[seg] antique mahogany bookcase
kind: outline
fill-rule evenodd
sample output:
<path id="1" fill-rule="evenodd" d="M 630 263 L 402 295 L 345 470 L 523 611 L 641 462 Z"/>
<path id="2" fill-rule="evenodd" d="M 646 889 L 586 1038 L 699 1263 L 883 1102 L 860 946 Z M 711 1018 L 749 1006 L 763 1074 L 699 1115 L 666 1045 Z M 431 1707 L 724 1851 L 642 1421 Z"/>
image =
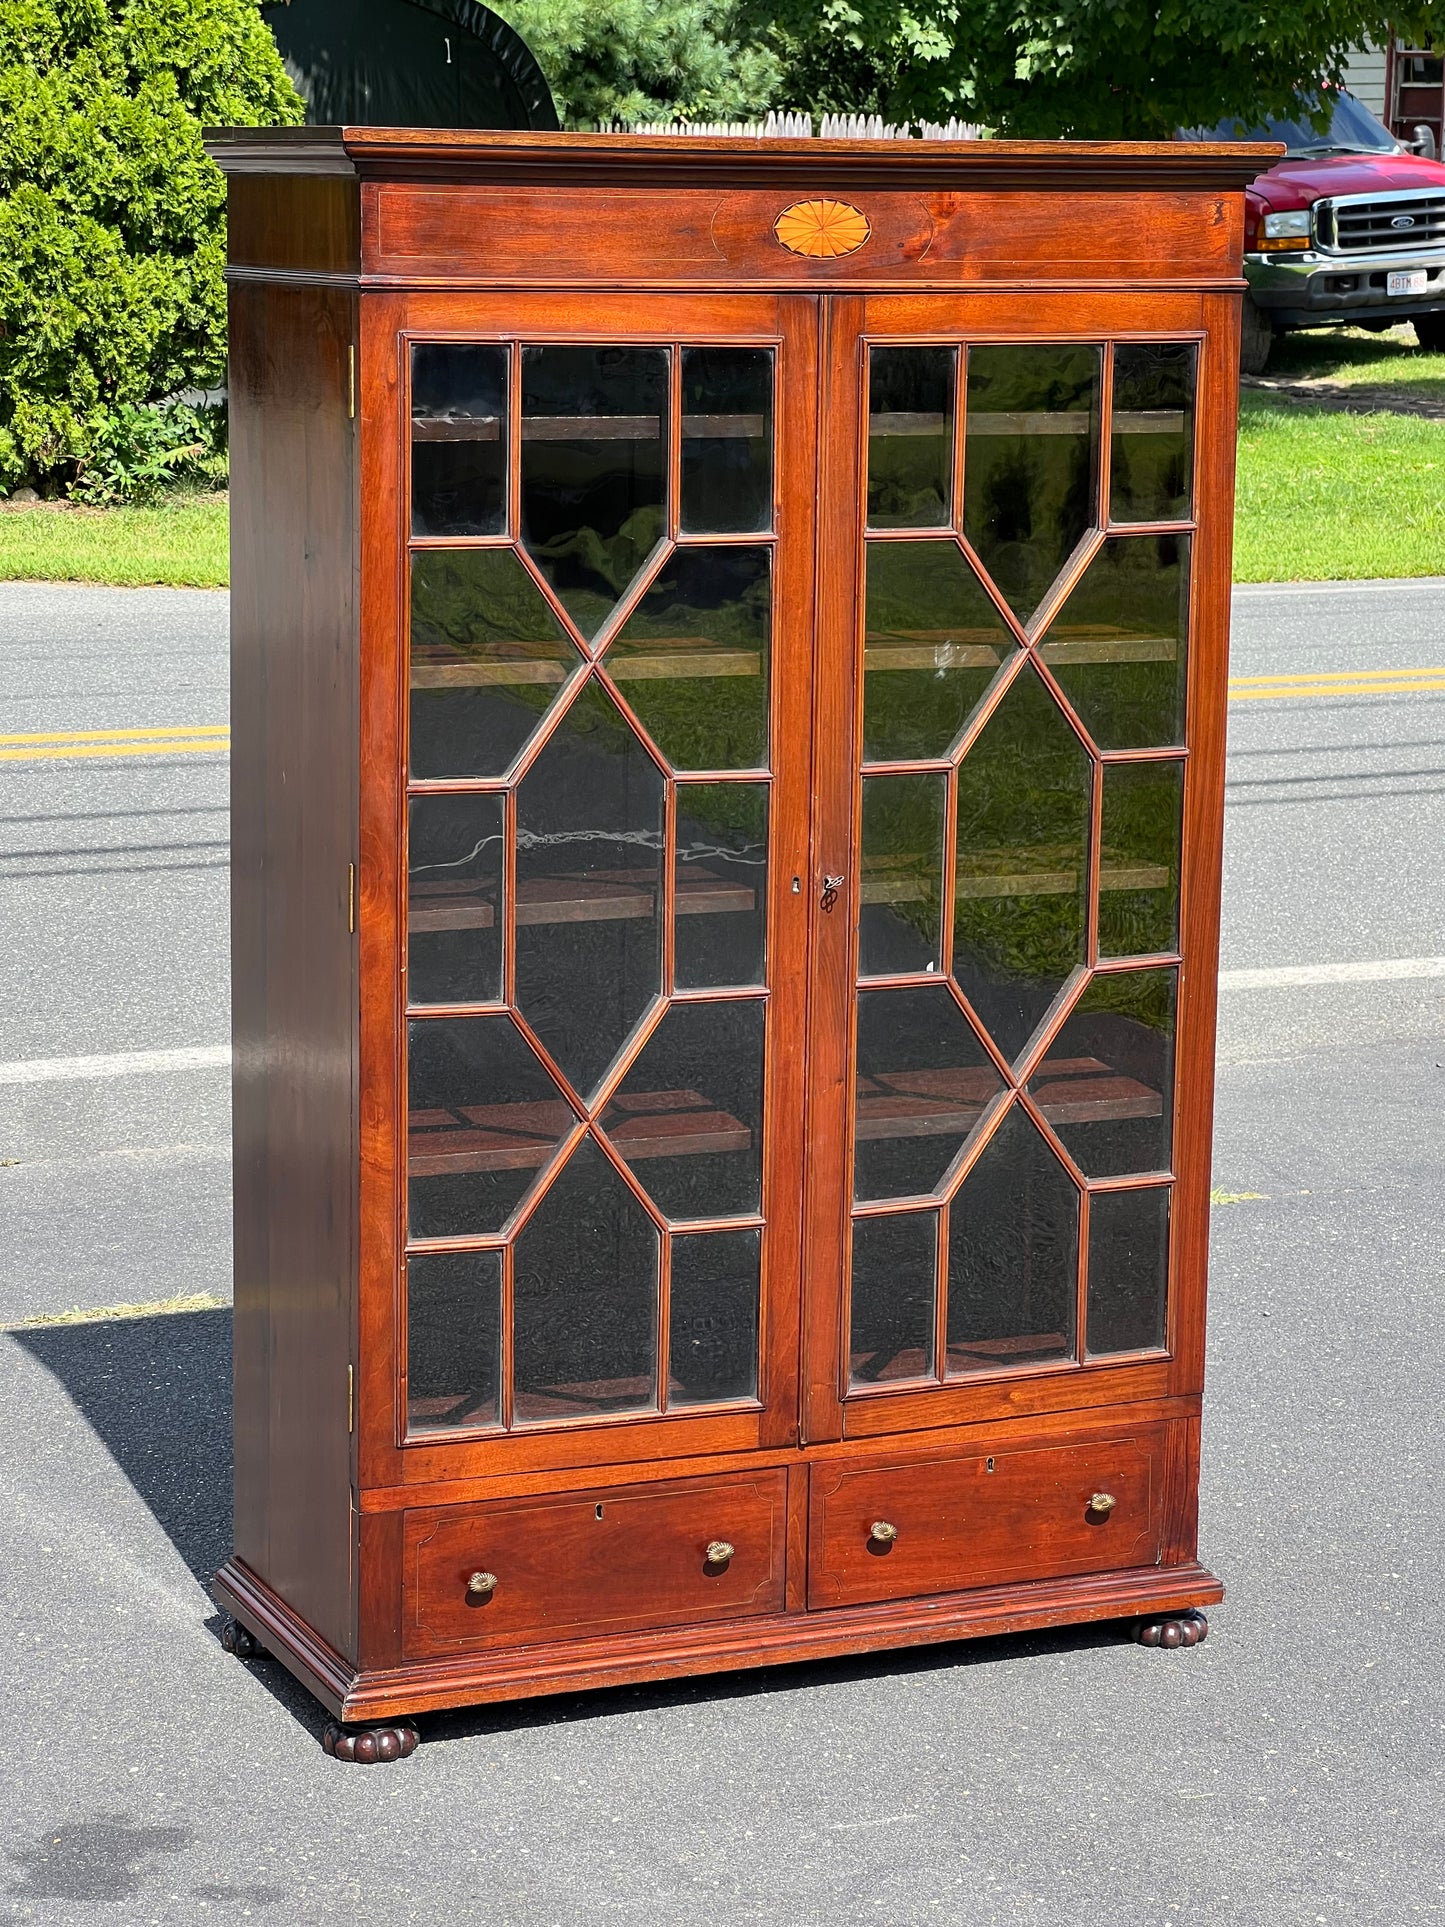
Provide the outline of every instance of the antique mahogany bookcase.
<path id="1" fill-rule="evenodd" d="M 274 1653 L 334 1714 L 329 1746 L 363 1760 L 410 1750 L 416 1713 L 489 1700 L 1080 1621 L 1121 1618 L 1153 1644 L 1193 1644 L 1222 1588 L 1196 1555 L 1243 185 L 1274 148 L 487 134 L 361 128 L 225 133 L 211 147 L 230 177 L 233 643 L 236 1551 L 215 1581 L 233 1651 Z"/>

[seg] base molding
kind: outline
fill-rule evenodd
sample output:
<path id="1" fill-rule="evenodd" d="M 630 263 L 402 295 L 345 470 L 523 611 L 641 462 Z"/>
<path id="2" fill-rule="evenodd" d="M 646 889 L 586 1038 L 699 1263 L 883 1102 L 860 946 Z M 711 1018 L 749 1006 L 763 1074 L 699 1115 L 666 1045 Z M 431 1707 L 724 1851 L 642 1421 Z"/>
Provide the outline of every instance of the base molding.
<path id="1" fill-rule="evenodd" d="M 212 1595 L 339 1720 L 358 1722 L 569 1692 L 1117 1619 L 1156 1618 L 1215 1603 L 1225 1596 L 1221 1582 L 1197 1561 L 993 1587 L 884 1604 L 757 1617 L 700 1628 L 675 1628 L 472 1653 L 372 1671 L 359 1668 L 324 1641 L 242 1561 L 232 1557 L 215 1576 Z"/>

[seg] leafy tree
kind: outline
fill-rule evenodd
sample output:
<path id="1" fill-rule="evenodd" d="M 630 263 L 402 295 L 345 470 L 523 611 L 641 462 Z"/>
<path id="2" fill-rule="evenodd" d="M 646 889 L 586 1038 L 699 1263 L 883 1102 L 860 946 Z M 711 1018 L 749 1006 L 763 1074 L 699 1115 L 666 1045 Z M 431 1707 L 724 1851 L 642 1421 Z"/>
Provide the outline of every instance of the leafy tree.
<path id="1" fill-rule="evenodd" d="M 616 119 L 645 122 L 684 118 L 700 122 L 754 118 L 774 105 L 781 81 L 781 62 L 776 51 L 740 31 L 735 0 L 719 6 L 704 0 L 502 0 L 495 8 L 527 41 L 547 77 L 565 125 L 590 126 Z"/>
<path id="2" fill-rule="evenodd" d="M 0 5 L 0 489 L 28 479 L 63 487 L 123 443 L 130 450 L 147 442 L 134 411 L 183 388 L 213 386 L 222 379 L 225 355 L 224 182 L 200 144 L 203 125 L 300 121 L 303 112 L 254 0 L 4 0 Z M 194 421 L 177 432 L 195 439 Z"/>
<path id="3" fill-rule="evenodd" d="M 1368 0 L 1124 0 L 910 0 L 822 0 L 752 0 L 746 29 L 781 58 L 786 74 L 779 106 L 878 111 L 895 120 L 962 115 L 1014 138 L 1168 138 L 1181 126 L 1211 126 L 1230 116 L 1252 124 L 1266 111 L 1289 112 L 1297 89 L 1321 78 L 1338 82 L 1349 48 L 1399 32 L 1426 46 L 1445 32 L 1445 2 L 1421 0 L 1402 12 Z"/>

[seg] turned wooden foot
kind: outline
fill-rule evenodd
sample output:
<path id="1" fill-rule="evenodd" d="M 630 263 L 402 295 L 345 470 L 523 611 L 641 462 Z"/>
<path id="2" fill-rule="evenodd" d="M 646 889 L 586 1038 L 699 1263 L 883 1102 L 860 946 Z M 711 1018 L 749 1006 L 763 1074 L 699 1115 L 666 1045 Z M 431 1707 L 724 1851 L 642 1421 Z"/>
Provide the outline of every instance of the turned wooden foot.
<path id="1" fill-rule="evenodd" d="M 1136 1621 L 1131 1634 L 1136 1642 L 1149 1647 L 1170 1649 L 1196 1646 L 1207 1637 L 1208 1623 L 1204 1614 L 1196 1609 L 1188 1609 L 1177 1613 Z"/>
<path id="2" fill-rule="evenodd" d="M 228 1615 L 223 1621 L 220 1633 L 221 1643 L 227 1652 L 242 1660 L 262 1660 L 270 1657 L 269 1653 L 255 1636 L 243 1624 Z"/>
<path id="3" fill-rule="evenodd" d="M 409 1757 L 415 1751 L 419 1737 L 417 1727 L 408 1721 L 364 1726 L 348 1726 L 332 1721 L 323 1734 L 323 1746 L 326 1752 L 336 1758 L 363 1764 L 388 1762 Z"/>

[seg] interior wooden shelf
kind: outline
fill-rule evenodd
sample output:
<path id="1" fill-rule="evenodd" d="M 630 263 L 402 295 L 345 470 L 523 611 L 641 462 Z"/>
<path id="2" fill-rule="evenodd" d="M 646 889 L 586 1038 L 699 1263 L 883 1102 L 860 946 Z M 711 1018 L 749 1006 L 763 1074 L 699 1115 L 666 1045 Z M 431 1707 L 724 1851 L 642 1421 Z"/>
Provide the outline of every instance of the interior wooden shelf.
<path id="1" fill-rule="evenodd" d="M 559 1100 L 487 1106 L 462 1106 L 413 1112 L 408 1123 L 408 1175 L 413 1178 L 542 1168 L 552 1157 L 560 1140 L 576 1121 L 570 1107 Z M 631 1163 L 651 1158 L 706 1155 L 749 1150 L 754 1139 L 750 1126 L 714 1107 L 696 1090 L 623 1094 L 610 1108 L 605 1128 L 614 1146 Z"/>
<path id="2" fill-rule="evenodd" d="M 524 880 L 517 884 L 516 922 L 519 927 L 651 917 L 656 913 L 657 881 L 653 870 Z M 495 927 L 498 914 L 495 893 L 469 883 L 427 883 L 411 885 L 407 923 L 411 934 Z M 752 912 L 757 900 L 754 888 L 704 872 L 676 877 L 675 906 L 678 916 Z"/>
<path id="3" fill-rule="evenodd" d="M 658 441 L 662 438 L 662 419 L 659 415 L 607 416 L 586 415 L 566 416 L 524 415 L 521 426 L 522 442 L 553 442 Z M 413 413 L 411 423 L 413 443 L 500 442 L 505 428 L 500 417 L 493 415 L 445 415 Z M 768 432 L 768 418 L 760 414 L 729 415 L 715 413 L 684 415 L 682 426 L 683 440 L 758 439 Z"/>
<path id="4" fill-rule="evenodd" d="M 1090 412 L 1000 412 L 970 411 L 966 417 L 966 432 L 971 435 L 1087 435 L 1095 419 Z M 869 434 L 888 438 L 935 437 L 952 432 L 952 416 L 943 412 L 879 411 L 869 414 Z M 1182 410 L 1114 411 L 1113 424 L 1116 433 L 1151 434 L 1184 434 L 1188 418 Z"/>
<path id="5" fill-rule="evenodd" d="M 701 637 L 660 639 L 608 649 L 602 657 L 610 675 L 621 684 L 630 681 L 762 676 L 765 662 L 759 651 L 729 649 Z M 580 656 L 574 661 L 498 656 L 490 660 L 426 657 L 413 650 L 410 678 L 412 688 L 562 685 L 584 666 Z"/>
<path id="6" fill-rule="evenodd" d="M 1000 1091 L 1000 1080 L 990 1068 L 966 1068 L 869 1075 L 858 1080 L 855 1131 L 860 1142 L 944 1135 L 965 1137 Z M 1094 1058 L 1048 1060 L 1037 1070 L 1029 1088 L 1049 1122 L 1057 1126 L 1160 1116 L 1161 1094 Z"/>
<path id="7" fill-rule="evenodd" d="M 871 671 L 996 669 L 1013 651 L 1010 643 L 989 637 L 990 632 L 945 629 L 930 631 L 868 631 L 865 638 L 865 668 Z M 1179 646 L 1176 638 L 1102 631 L 1093 625 L 1086 634 L 1070 634 L 1066 627 L 1051 630 L 1049 638 L 1039 645 L 1039 655 L 1051 665 L 1176 661 Z"/>
<path id="8" fill-rule="evenodd" d="M 957 872 L 954 881 L 955 898 L 969 900 L 1072 894 L 1079 886 L 1079 872 L 1072 869 L 1008 874 Z M 860 889 L 864 905 L 937 901 L 942 882 L 936 871 L 921 868 L 865 872 Z M 1100 891 L 1141 891 L 1169 888 L 1173 881 L 1172 871 L 1166 866 L 1103 864 L 1099 874 Z"/>
<path id="9" fill-rule="evenodd" d="M 950 1344 L 947 1348 L 945 1376 L 954 1376 L 1022 1360 L 1045 1359 L 1064 1356 L 1069 1348 L 1064 1333 L 1036 1333 Z M 924 1384 L 937 1382 L 921 1347 L 913 1343 L 895 1351 L 886 1347 L 854 1350 L 849 1357 L 852 1381 L 863 1386 L 917 1381 Z"/>

